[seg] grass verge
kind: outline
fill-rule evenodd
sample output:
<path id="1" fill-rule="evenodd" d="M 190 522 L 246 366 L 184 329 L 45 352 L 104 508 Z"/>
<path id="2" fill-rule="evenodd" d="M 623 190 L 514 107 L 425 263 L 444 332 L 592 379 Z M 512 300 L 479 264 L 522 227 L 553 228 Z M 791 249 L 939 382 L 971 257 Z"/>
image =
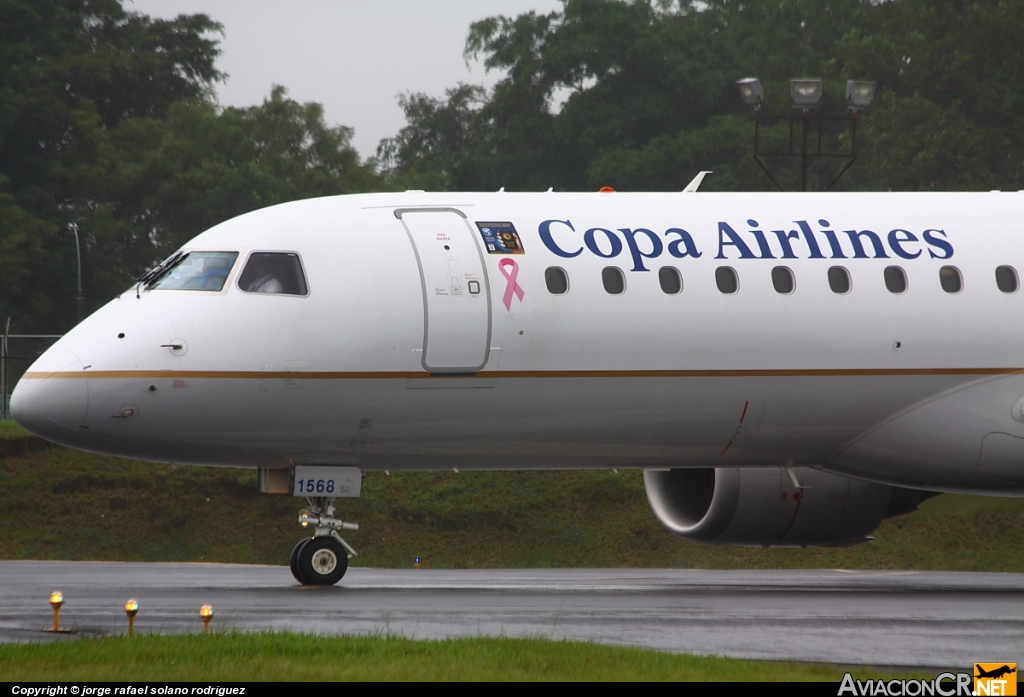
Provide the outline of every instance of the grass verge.
<path id="1" fill-rule="evenodd" d="M 846 548 L 774 549 L 721 547 L 682 540 L 664 531 L 649 509 L 640 471 L 552 471 L 548 472 L 366 473 L 361 499 L 339 500 L 341 517 L 360 523 L 360 532 L 345 535 L 359 553 L 354 565 L 397 568 L 411 567 L 416 556 L 428 568 L 641 567 L 694 568 L 861 568 L 1024 572 L 1024 555 L 1019 555 L 1019 541 L 1024 535 L 1024 500 L 944 495 L 926 502 L 917 513 L 883 522 L 871 543 Z M 301 498 L 259 496 L 255 471 L 160 465 L 101 456 L 49 445 L 36 438 L 0 441 L 0 558 L 135 561 L 196 561 L 284 564 L 303 530 L 295 523 Z"/>
<path id="2" fill-rule="evenodd" d="M 14 421 L 10 419 L 0 419 L 0 441 L 8 441 L 33 438 L 32 434 L 25 430 Z"/>
<path id="3" fill-rule="evenodd" d="M 0 681 L 317 681 L 457 681 L 461 680 L 626 681 L 841 681 L 845 670 L 834 666 L 757 661 L 672 654 L 652 650 L 606 646 L 586 642 L 539 639 L 481 638 L 418 641 L 393 637 L 330 637 L 285 633 L 232 633 L 211 635 L 122 637 L 73 641 L 50 644 L 0 646 Z M 865 667 L 863 676 L 884 677 Z"/>

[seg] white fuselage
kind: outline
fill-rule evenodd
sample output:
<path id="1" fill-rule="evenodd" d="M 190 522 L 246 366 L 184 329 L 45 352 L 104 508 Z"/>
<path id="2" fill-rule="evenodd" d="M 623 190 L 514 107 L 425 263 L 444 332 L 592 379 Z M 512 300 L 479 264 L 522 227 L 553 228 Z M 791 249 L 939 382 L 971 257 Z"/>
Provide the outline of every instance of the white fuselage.
<path id="1" fill-rule="evenodd" d="M 284 467 L 293 464 L 345 464 L 368 470 L 640 467 L 644 468 L 804 466 L 907 487 L 1016 495 L 1024 493 L 1024 326 L 1024 292 L 997 288 L 996 267 L 1024 270 L 1024 194 L 448 194 L 411 192 L 312 199 L 268 208 L 220 224 L 186 244 L 184 251 L 233 251 L 239 254 L 222 291 L 129 289 L 70 332 L 32 367 L 11 400 L 15 416 L 32 431 L 74 447 L 149 460 L 229 466 Z M 309 288 L 305 296 L 241 292 L 238 278 L 252 252 L 298 253 Z M 488 249 L 488 237 L 504 223 L 514 226 L 520 254 Z M 900 294 L 886 289 L 885 268 L 901 267 L 908 287 Z M 852 286 L 845 294 L 830 289 L 829 268 L 844 267 Z M 602 280 L 606 266 L 621 270 L 625 291 L 611 295 Z M 675 295 L 663 291 L 661 267 L 677 269 L 683 288 Z M 940 268 L 956 269 L 963 289 L 948 293 L 940 284 Z M 795 283 L 792 293 L 776 292 L 774 268 L 786 267 Z M 721 292 L 719 267 L 731 267 L 739 281 L 736 293 Z M 550 293 L 546 274 L 565 272 L 567 293 Z"/>

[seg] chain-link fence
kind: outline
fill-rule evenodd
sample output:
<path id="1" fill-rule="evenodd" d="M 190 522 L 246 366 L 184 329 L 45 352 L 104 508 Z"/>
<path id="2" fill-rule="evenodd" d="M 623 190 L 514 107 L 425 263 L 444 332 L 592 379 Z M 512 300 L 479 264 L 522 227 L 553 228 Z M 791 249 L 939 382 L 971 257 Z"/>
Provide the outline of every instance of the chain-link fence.
<path id="1" fill-rule="evenodd" d="M 58 334 L 10 334 L 10 319 L 4 325 L 4 332 L 0 336 L 0 418 L 10 418 L 10 395 L 18 381 L 34 361 L 62 335 Z"/>

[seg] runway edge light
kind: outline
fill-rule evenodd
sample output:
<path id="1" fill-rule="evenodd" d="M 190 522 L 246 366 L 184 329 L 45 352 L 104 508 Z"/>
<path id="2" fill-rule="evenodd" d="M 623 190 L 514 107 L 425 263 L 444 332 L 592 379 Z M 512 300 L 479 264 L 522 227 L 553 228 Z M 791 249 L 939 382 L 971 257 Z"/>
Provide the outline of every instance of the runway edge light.
<path id="1" fill-rule="evenodd" d="M 200 610 L 200 617 L 202 618 L 204 625 L 204 634 L 208 634 L 209 632 L 210 623 L 213 617 L 213 611 L 211 605 L 204 605 Z"/>
<path id="2" fill-rule="evenodd" d="M 52 629 L 45 629 L 42 631 L 63 632 L 68 631 L 60 628 L 59 619 L 60 609 L 64 602 L 64 597 L 62 592 L 58 590 L 52 592 L 49 598 L 49 602 L 54 611 L 53 624 Z"/>
<path id="3" fill-rule="evenodd" d="M 134 626 L 134 619 L 139 607 L 137 600 L 133 599 L 129 599 L 125 604 L 125 610 L 128 617 L 128 635 L 129 637 L 133 636 Z"/>

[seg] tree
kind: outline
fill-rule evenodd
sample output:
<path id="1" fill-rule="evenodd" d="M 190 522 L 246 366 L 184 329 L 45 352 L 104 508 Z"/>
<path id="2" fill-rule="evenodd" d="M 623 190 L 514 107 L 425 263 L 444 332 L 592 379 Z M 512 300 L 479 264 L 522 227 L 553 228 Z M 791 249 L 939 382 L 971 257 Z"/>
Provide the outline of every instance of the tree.
<path id="1" fill-rule="evenodd" d="M 395 137 L 383 140 L 378 147 L 378 156 L 386 170 L 396 175 L 409 188 L 440 189 L 468 189 L 473 187 L 473 178 L 480 166 L 472 159 L 482 125 L 479 109 L 484 99 L 484 90 L 480 87 L 461 84 L 446 91 L 446 100 L 433 99 L 421 94 L 408 94 L 400 97 L 399 102 L 409 123 Z"/>
<path id="2" fill-rule="evenodd" d="M 320 104 L 300 104 L 288 98 L 284 87 L 276 86 L 260 106 L 222 110 L 206 102 L 178 102 L 172 105 L 166 119 L 123 119 L 115 129 L 103 129 L 98 114 L 86 108 L 76 113 L 78 138 L 67 159 L 68 190 L 79 194 L 72 201 L 76 224 L 88 245 L 91 293 L 108 298 L 121 291 L 134 278 L 199 233 L 224 220 L 261 207 L 292 200 L 376 189 L 382 182 L 371 164 L 362 164 L 351 143 L 351 128 L 326 126 Z"/>
<path id="3" fill-rule="evenodd" d="M 845 114 L 844 84 L 847 79 L 875 79 L 879 85 L 875 103 L 860 115 L 859 160 L 837 185 L 842 189 L 1018 189 L 1023 185 L 1024 133 L 1019 126 L 1024 98 L 1024 59 L 1015 44 L 1024 29 L 1024 0 L 759 0 L 676 0 L 564 0 L 561 12 L 490 18 L 472 25 L 466 44 L 466 58 L 482 58 L 486 68 L 504 73 L 493 90 L 477 103 L 435 100 L 425 95 L 408 95 L 403 102 L 409 124 L 402 132 L 403 142 L 417 143 L 416 172 L 460 162 L 457 177 L 441 178 L 452 187 L 591 190 L 604 184 L 626 189 L 679 189 L 700 169 L 714 170 L 704 189 L 774 189 L 752 161 L 753 116 L 736 95 L 735 79 L 757 75 L 766 87 L 765 114 L 792 114 L 786 84 L 793 77 L 822 77 L 827 88 L 821 114 Z M 440 136 L 441 122 L 424 116 L 424 104 L 432 115 L 455 109 L 465 127 L 458 143 Z M 824 189 L 839 172 L 840 161 L 815 161 L 810 168 L 810 189 Z M 788 188 L 797 188 L 798 170 L 791 159 L 772 162 L 777 178 Z M 851 145 L 849 131 L 826 132 L 827 146 L 843 151 Z M 411 172 L 413 158 L 389 161 L 396 176 Z M 788 140 L 787 124 L 763 130 L 765 137 Z"/>
<path id="4" fill-rule="evenodd" d="M 161 21 L 123 10 L 120 0 L 0 0 L 0 255 L 0 310 L 14 316 L 14 325 L 63 330 L 75 319 L 76 264 L 73 228 L 81 237 L 85 291 L 88 307 L 95 308 L 129 286 L 130 281 L 199 232 L 227 218 L 268 205 L 299 198 L 371 190 L 386 185 L 372 163 L 362 163 L 351 145 L 352 129 L 326 126 L 321 105 L 296 103 L 277 85 L 260 106 L 222 110 L 212 101 L 212 84 L 223 76 L 215 68 L 221 26 L 202 14 Z"/>
<path id="5" fill-rule="evenodd" d="M 874 6 L 860 29 L 850 32 L 835 45 L 832 71 L 876 75 L 881 91 L 871 109 L 864 164 L 852 173 L 858 187 L 912 190 L 957 190 L 1020 189 L 1024 183 L 1024 134 L 1021 129 L 1024 101 L 1024 58 L 1016 47 L 1024 27 L 1024 3 L 1020 0 L 942 0 L 938 2 L 904 0 Z"/>
<path id="6" fill-rule="evenodd" d="M 124 11 L 119 0 L 1 0 L 0 5 L 0 172 L 8 177 L 16 194 L 57 208 L 61 202 L 50 186 L 51 169 L 75 138 L 71 114 L 85 102 L 90 102 L 104 128 L 115 128 L 121 119 L 137 117 L 163 118 L 176 100 L 209 96 L 212 82 L 222 76 L 213 66 L 220 49 L 209 35 L 221 31 L 221 26 L 202 15 L 160 21 Z"/>
<path id="7" fill-rule="evenodd" d="M 111 153 L 98 150 L 96 130 L 113 129 L 126 119 L 165 117 L 173 103 L 182 99 L 203 99 L 209 95 L 212 81 L 220 77 L 213 64 L 219 50 L 211 35 L 221 28 L 202 14 L 165 21 L 125 12 L 118 0 L 0 0 L 0 187 L 8 224 L 0 225 L 0 246 L 7 254 L 5 262 L 28 273 L 12 274 L 4 284 L 16 284 L 4 304 L 21 324 L 64 323 L 75 316 L 76 261 L 69 226 L 104 209 L 93 192 L 81 188 L 82 178 L 74 172 L 74 162 L 87 149 L 109 159 Z"/>
<path id="8" fill-rule="evenodd" d="M 30 282 L 34 269 L 42 255 L 40 250 L 44 227 L 40 221 L 23 209 L 9 192 L 9 182 L 0 175 L 0 317 L 5 323 L 7 317 L 21 309 L 38 314 L 48 314 L 52 309 L 51 302 L 47 294 L 40 291 L 38 286 Z"/>

